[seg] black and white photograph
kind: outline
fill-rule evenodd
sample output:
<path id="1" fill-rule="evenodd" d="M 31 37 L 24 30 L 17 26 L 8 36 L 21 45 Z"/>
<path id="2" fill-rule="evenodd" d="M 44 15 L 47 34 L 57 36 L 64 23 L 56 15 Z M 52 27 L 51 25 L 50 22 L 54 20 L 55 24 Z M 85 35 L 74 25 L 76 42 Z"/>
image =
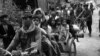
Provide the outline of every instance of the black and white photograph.
<path id="1" fill-rule="evenodd" d="M 100 0 L 0 0 L 0 56 L 100 56 Z"/>

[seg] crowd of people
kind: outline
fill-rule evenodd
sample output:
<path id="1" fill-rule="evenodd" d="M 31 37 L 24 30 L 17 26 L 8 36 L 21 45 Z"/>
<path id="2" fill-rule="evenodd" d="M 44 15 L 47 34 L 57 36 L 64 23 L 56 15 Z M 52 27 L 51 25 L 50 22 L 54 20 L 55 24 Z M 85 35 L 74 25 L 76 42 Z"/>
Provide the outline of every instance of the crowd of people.
<path id="1" fill-rule="evenodd" d="M 62 40 L 66 39 L 66 36 L 69 31 L 70 33 L 73 37 L 75 37 L 75 33 L 73 29 L 72 31 L 72 25 L 74 24 L 78 24 L 79 28 L 84 31 L 87 26 L 89 33 L 90 38 L 91 36 L 92 30 L 91 25 L 92 27 L 92 17 L 94 8 L 93 7 L 92 2 L 91 4 L 87 4 L 83 3 L 84 4 L 79 3 L 75 4 L 76 3 L 70 3 L 68 7 L 67 4 L 59 5 L 61 6 L 52 7 L 52 6 L 50 7 L 48 12 L 44 12 L 41 8 L 36 8 L 34 11 L 30 12 L 26 12 L 28 13 L 32 13 L 27 15 L 26 14 L 23 18 L 22 16 L 22 23 L 19 25 L 21 25 L 19 29 L 16 30 L 15 31 L 13 26 L 7 22 L 8 20 L 8 15 L 4 15 L 0 17 L 1 24 L 0 25 L 0 38 L 4 39 L 3 40 L 4 45 L 4 49 L 5 49 L 11 52 L 13 50 L 17 50 L 17 46 L 19 46 L 19 43 L 22 51 L 23 52 L 27 50 L 30 52 L 34 47 L 37 51 L 38 49 L 38 52 L 41 56 L 41 51 L 43 51 L 44 52 L 46 56 L 61 56 L 58 44 L 56 43 L 60 41 L 58 40 Z M 61 37 L 64 36 L 64 38 Z M 31 49 L 28 49 L 29 48 Z"/>

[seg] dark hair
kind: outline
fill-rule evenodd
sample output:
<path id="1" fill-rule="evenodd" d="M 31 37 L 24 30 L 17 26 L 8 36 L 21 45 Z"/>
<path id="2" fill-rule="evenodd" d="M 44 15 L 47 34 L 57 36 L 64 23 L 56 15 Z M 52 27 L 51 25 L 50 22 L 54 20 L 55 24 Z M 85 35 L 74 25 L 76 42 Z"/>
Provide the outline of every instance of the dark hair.
<path id="1" fill-rule="evenodd" d="M 36 15 L 39 14 L 41 14 L 41 12 L 42 11 L 38 10 L 36 11 Z"/>
<path id="2" fill-rule="evenodd" d="M 0 19 L 3 19 L 8 17 L 8 15 L 2 15 L 1 17 L 0 15 Z"/>
<path id="3" fill-rule="evenodd" d="M 0 21 L 7 24 L 7 22 L 3 19 L 5 18 L 9 17 L 7 16 L 9 15 L 4 15 L 0 16 Z"/>
<path id="4" fill-rule="evenodd" d="M 56 25 L 61 25 L 61 18 L 57 18 L 59 19 L 56 19 Z"/>
<path id="5" fill-rule="evenodd" d="M 23 19 L 27 19 L 28 18 L 32 19 L 32 16 L 25 16 L 21 18 Z"/>

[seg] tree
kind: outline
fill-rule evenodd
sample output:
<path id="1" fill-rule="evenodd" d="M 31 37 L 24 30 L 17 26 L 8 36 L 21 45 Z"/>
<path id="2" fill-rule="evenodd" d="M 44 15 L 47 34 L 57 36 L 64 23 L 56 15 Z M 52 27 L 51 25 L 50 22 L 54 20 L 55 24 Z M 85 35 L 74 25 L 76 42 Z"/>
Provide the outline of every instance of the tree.
<path id="1" fill-rule="evenodd" d="M 22 13 L 16 5 L 15 6 L 12 0 L 5 0 L 3 4 L 3 14 L 7 14 L 10 18 L 10 21 L 17 22 L 15 21 L 21 20 L 21 16 L 23 12 Z"/>

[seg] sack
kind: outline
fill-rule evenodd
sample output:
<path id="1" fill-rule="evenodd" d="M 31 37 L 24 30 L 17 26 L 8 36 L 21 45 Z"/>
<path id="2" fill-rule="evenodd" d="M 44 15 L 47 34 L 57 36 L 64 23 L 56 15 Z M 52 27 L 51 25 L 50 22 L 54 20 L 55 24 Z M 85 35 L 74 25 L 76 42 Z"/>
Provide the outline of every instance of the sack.
<path id="1" fill-rule="evenodd" d="M 74 24 L 73 26 L 73 30 L 77 31 L 80 30 L 79 26 Z"/>
<path id="2" fill-rule="evenodd" d="M 76 33 L 76 37 L 80 38 L 84 38 L 84 32 L 82 31 L 80 31 Z"/>

